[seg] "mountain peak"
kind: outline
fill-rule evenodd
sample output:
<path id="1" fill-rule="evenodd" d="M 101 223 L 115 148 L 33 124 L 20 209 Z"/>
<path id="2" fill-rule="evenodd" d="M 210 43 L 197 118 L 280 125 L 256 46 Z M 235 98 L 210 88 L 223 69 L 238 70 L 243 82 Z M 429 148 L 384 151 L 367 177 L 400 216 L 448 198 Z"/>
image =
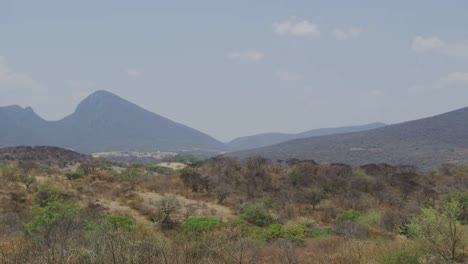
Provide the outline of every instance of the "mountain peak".
<path id="1" fill-rule="evenodd" d="M 108 91 L 104 90 L 98 90 L 96 91 L 85 98 L 82 102 L 94 101 L 113 100 L 118 100 L 125 101 L 125 100 L 118 96 Z"/>
<path id="2" fill-rule="evenodd" d="M 120 97 L 110 92 L 103 90 L 99 90 L 87 96 L 84 100 L 82 100 L 79 104 L 76 109 L 75 113 L 87 113 L 100 112 L 104 110 L 107 110 L 115 108 L 120 108 L 125 105 L 131 105 L 131 103 Z"/>
<path id="3" fill-rule="evenodd" d="M 28 115 L 33 116 L 37 116 L 33 109 L 30 107 L 29 106 L 24 108 L 18 105 L 8 105 L 10 106 L 6 106 L 0 107 L 0 110 L 2 110 L 5 112 L 15 115 L 24 115 L 22 116 Z"/>

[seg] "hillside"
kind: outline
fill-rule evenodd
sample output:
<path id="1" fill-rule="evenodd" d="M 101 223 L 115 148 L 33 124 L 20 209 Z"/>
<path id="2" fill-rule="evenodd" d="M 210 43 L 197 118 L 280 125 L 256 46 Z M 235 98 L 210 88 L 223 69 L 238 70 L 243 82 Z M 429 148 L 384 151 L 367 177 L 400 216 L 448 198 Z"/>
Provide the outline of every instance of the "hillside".
<path id="1" fill-rule="evenodd" d="M 115 151 L 173 151 L 192 150 L 215 151 L 224 149 L 224 144 L 201 132 L 148 111 L 113 94 L 105 91 L 97 91 L 86 98 L 79 104 L 74 113 L 58 121 L 46 121 L 37 116 L 31 108 L 23 108 L 16 106 L 0 107 L 0 147 L 23 145 L 48 145 L 62 147 L 88 153 L 94 152 Z"/>
<path id="2" fill-rule="evenodd" d="M 93 263 L 161 263 L 212 264 L 239 263 L 265 264 L 380 263 L 390 264 L 413 263 L 466 263 L 468 244 L 460 242 L 468 240 L 468 187 L 465 183 L 468 176 L 468 167 L 444 166 L 425 174 L 409 166 L 392 166 L 385 164 L 369 164 L 358 168 L 342 164 L 318 164 L 312 161 L 278 163 L 259 158 L 242 161 L 231 159 L 211 159 L 193 166 L 172 163 L 146 164 L 107 164 L 98 162 L 67 167 L 60 170 L 27 162 L 0 164 L 0 263 L 68 263 L 72 264 Z M 442 238 L 434 243 L 432 234 Z M 458 261 L 445 261 L 447 255 Z M 413 261 L 420 259 L 434 260 L 430 262 Z M 447 241 L 453 246 L 447 249 Z"/>
<path id="3" fill-rule="evenodd" d="M 253 150 L 230 153 L 228 156 L 240 157 L 261 156 L 273 159 L 313 159 L 320 162 L 336 162 L 354 165 L 361 165 L 369 163 L 409 164 L 426 168 L 433 167 L 443 163 L 463 164 L 468 162 L 468 108 L 464 108 L 436 116 L 383 127 L 367 131 L 352 133 L 307 138 L 294 140 L 276 145 Z"/>
<path id="4" fill-rule="evenodd" d="M 295 139 L 327 135 L 347 133 L 362 131 L 368 130 L 381 127 L 387 125 L 382 123 L 377 122 L 369 124 L 357 126 L 351 126 L 332 128 L 327 128 L 315 129 L 296 134 L 278 133 L 266 133 L 243 137 L 236 138 L 227 144 L 228 149 L 232 151 L 244 150 L 258 148 L 276 144 L 284 142 Z"/>
<path id="5" fill-rule="evenodd" d="M 40 164 L 49 165 L 62 165 L 65 163 L 71 164 L 78 163 L 88 162 L 93 160 L 93 157 L 83 154 L 78 153 L 73 151 L 55 147 L 40 146 L 36 147 L 24 146 L 17 147 L 0 148 L 0 163 L 5 163 L 21 161 L 29 161 L 36 162 Z"/>

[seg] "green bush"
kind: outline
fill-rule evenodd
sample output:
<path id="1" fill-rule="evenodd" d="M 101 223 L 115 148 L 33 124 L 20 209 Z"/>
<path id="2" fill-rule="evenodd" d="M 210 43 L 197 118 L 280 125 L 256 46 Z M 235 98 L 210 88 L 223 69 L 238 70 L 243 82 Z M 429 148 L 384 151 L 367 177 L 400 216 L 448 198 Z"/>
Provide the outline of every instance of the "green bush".
<path id="1" fill-rule="evenodd" d="M 328 228 L 320 229 L 319 229 L 312 231 L 312 233 L 311 237 L 314 238 L 327 237 L 331 236 L 332 230 L 329 226 Z"/>
<path id="2" fill-rule="evenodd" d="M 55 199 L 51 200 L 48 200 L 46 204 L 42 207 L 37 206 L 33 208 L 32 212 L 33 218 L 29 223 L 23 224 L 27 234 L 41 234 L 45 232 L 50 232 L 51 229 L 58 224 L 65 222 L 71 222 L 75 221 L 80 209 L 78 205 L 72 202 L 59 199 Z"/>
<path id="3" fill-rule="evenodd" d="M 299 242 L 303 242 L 305 239 L 306 232 L 307 230 L 305 226 L 301 224 L 289 224 L 284 226 L 283 231 L 283 237 L 286 239 L 293 241 Z"/>
<path id="4" fill-rule="evenodd" d="M 53 201 L 58 199 L 62 199 L 66 198 L 66 196 L 64 192 L 61 188 L 57 186 L 49 185 L 43 184 L 45 185 L 40 185 L 36 194 L 35 195 L 35 203 L 42 207 L 46 206 L 48 202 Z"/>
<path id="5" fill-rule="evenodd" d="M 255 235 L 255 239 L 256 238 L 263 241 L 272 241 L 281 238 L 283 238 L 284 233 L 283 232 L 283 227 L 281 224 L 275 223 L 273 224 L 272 224 L 267 227 L 258 229 Z"/>
<path id="6" fill-rule="evenodd" d="M 402 250 L 404 251 L 397 252 L 383 257 L 382 262 L 384 264 L 403 264 L 401 263 L 408 264 L 416 264 L 420 263 L 419 260 L 420 255 L 419 252 L 410 250 Z"/>
<path id="7" fill-rule="evenodd" d="M 273 204 L 270 197 L 266 196 L 264 198 L 263 196 L 262 202 L 263 200 L 263 205 L 268 208 L 271 209 L 273 208 Z"/>
<path id="8" fill-rule="evenodd" d="M 242 219 L 248 222 L 257 226 L 262 227 L 267 226 L 271 221 L 271 217 L 270 213 L 262 206 L 251 204 L 249 204 L 242 207 L 241 208 L 241 213 L 240 215 Z"/>
<path id="9" fill-rule="evenodd" d="M 367 174 L 365 170 L 361 168 L 357 167 L 359 168 L 353 168 L 352 171 L 353 175 L 359 177 L 363 177 L 367 176 Z"/>
<path id="10" fill-rule="evenodd" d="M 0 164 L 0 176 L 10 181 L 12 181 L 17 180 L 20 174 L 20 170 L 14 165 L 8 164 Z"/>
<path id="11" fill-rule="evenodd" d="M 446 203 L 452 201 L 457 201 L 460 205 L 462 208 L 461 212 L 458 218 L 463 224 L 468 224 L 468 192 L 453 192 L 446 195 L 445 194 L 444 200 Z"/>
<path id="12" fill-rule="evenodd" d="M 116 230 L 120 230 L 131 231 L 135 229 L 136 225 L 135 221 L 131 218 L 126 216 L 116 216 L 105 214 L 104 214 L 100 216 L 101 221 L 105 222 L 111 226 Z"/>
<path id="13" fill-rule="evenodd" d="M 217 219 L 212 217 L 189 217 L 182 225 L 183 232 L 195 238 L 199 238 L 202 234 L 208 233 L 216 229 L 221 226 L 221 222 Z"/>
<path id="14" fill-rule="evenodd" d="M 377 226 L 377 227 L 381 225 L 383 219 L 383 215 L 382 212 L 376 209 L 372 209 L 363 214 L 358 217 L 357 222 L 361 223 L 362 224 L 366 224 L 372 226 Z"/>
<path id="15" fill-rule="evenodd" d="M 77 179 L 82 178 L 83 174 L 79 172 L 66 172 L 65 175 L 68 180 L 75 180 Z"/>
<path id="16" fill-rule="evenodd" d="M 337 215 L 338 220 L 339 220 L 342 222 L 350 221 L 354 221 L 358 219 L 360 216 L 361 215 L 360 212 L 352 209 L 350 210 L 344 211 L 341 213 Z"/>
<path id="17" fill-rule="evenodd" d="M 411 224 L 406 225 L 408 231 L 409 237 L 420 241 L 424 246 L 424 250 L 429 254 L 433 254 L 443 259 L 445 262 L 450 263 L 454 262 L 457 258 L 463 258 L 465 253 L 465 246 L 464 241 L 466 238 L 465 228 L 458 219 L 462 211 L 462 207 L 458 200 L 453 199 L 447 202 L 446 201 L 436 207 L 430 207 L 422 208 L 420 215 L 414 217 Z"/>
<path id="18" fill-rule="evenodd" d="M 293 224 L 283 225 L 275 223 L 263 228 L 259 228 L 256 232 L 254 236 L 257 239 L 270 242 L 278 239 L 282 238 L 296 242 L 302 242 L 306 239 L 307 227 L 303 224 Z"/>

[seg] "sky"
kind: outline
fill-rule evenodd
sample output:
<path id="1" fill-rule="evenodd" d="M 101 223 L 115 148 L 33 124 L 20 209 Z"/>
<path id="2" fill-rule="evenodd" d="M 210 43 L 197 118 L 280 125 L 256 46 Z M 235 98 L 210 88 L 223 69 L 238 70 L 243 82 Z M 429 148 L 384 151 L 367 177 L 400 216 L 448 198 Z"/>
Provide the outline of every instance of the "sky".
<path id="1" fill-rule="evenodd" d="M 295 133 L 317 128 L 364 124 L 374 122 L 395 123 L 430 116 L 468 106 L 468 1 L 397 0 L 393 1 L 227 0 L 146 1 L 100 0 L 65 1 L 61 0 L 0 0 L 0 106 L 13 105 L 30 106 L 45 120 L 58 120 L 72 113 L 79 102 L 95 90 L 107 90 L 156 113 L 204 132 L 224 142 L 237 137 L 266 132 L 280 132 Z"/>

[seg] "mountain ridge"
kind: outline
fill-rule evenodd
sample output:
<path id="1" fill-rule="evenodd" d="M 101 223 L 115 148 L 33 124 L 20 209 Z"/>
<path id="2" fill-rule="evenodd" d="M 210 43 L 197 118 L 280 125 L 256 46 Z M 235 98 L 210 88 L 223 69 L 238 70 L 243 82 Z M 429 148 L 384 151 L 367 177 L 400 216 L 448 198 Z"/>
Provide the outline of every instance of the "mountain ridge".
<path id="1" fill-rule="evenodd" d="M 322 128 L 314 129 L 295 134 L 283 133 L 265 133 L 257 134 L 249 136 L 239 137 L 227 143 L 226 144 L 229 150 L 234 151 L 244 150 L 251 149 L 273 145 L 284 142 L 296 139 L 317 136 L 329 135 L 334 134 L 338 134 L 368 130 L 377 128 L 387 125 L 380 122 L 369 123 L 369 124 L 354 126 L 349 126 L 326 128 Z"/>
<path id="2" fill-rule="evenodd" d="M 359 166 L 368 163 L 386 163 L 396 165 L 405 164 L 428 168 L 445 163 L 463 164 L 468 162 L 468 107 L 467 107 L 434 116 L 387 126 L 365 131 L 351 133 L 321 136 L 294 140 L 252 150 L 229 153 L 227 156 L 244 158 L 255 156 L 261 156 L 273 159 L 312 159 L 318 162 L 343 163 Z"/>
<path id="3" fill-rule="evenodd" d="M 207 151 L 219 151 L 224 149 L 224 144 L 209 136 L 199 131 L 151 112 L 114 94 L 103 90 L 99 90 L 93 93 L 80 102 L 73 113 L 57 121 L 47 121 L 39 117 L 30 107 L 24 108 L 17 106 L 0 107 L 0 118 L 3 134 L 0 131 L 0 147 L 4 147 L 24 145 L 46 145 L 62 147 L 88 153 L 102 151 L 118 151 L 122 150 L 151 151 L 161 150 L 182 151 L 200 150 Z"/>

